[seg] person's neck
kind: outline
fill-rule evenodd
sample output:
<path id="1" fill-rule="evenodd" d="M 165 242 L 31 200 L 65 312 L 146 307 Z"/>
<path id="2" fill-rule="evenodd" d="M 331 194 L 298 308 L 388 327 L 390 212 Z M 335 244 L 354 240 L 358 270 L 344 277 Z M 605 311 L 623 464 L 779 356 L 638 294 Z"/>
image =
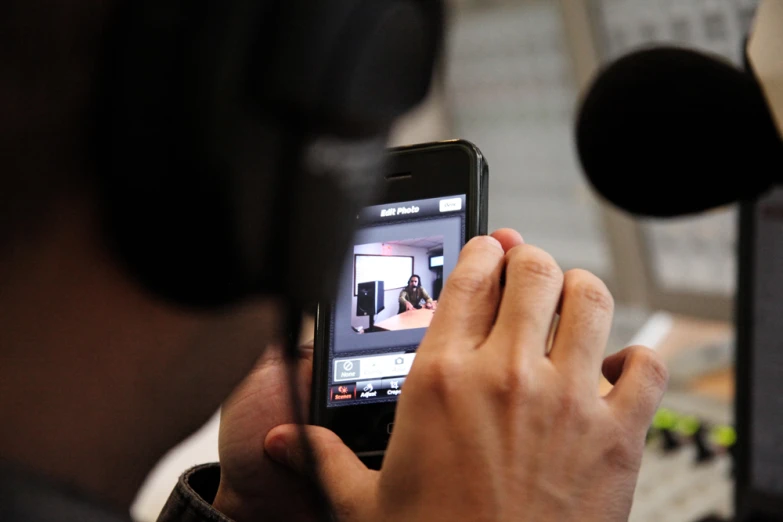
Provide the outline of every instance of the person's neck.
<path id="1" fill-rule="evenodd" d="M 81 256 L 60 243 L 47 246 L 25 245 L 0 261 L 0 411 L 6 428 L 0 431 L 0 458 L 81 490 L 99 500 L 127 511 L 146 474 L 166 448 L 148 439 L 153 431 L 136 394 L 130 393 L 144 384 L 137 377 L 142 361 L 133 361 L 133 346 L 126 346 L 128 338 L 141 345 L 147 341 L 144 332 L 128 332 L 129 325 L 117 322 L 118 306 L 140 306 L 136 303 L 119 305 L 104 291 L 112 274 L 93 258 Z"/>

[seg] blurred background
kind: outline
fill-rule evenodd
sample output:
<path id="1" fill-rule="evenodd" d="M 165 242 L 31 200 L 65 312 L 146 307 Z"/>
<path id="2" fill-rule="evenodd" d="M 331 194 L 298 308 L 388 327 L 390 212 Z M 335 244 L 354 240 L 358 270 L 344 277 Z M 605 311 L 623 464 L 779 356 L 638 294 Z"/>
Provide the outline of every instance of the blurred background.
<path id="1" fill-rule="evenodd" d="M 748 0 L 450 0 L 447 53 L 430 100 L 398 125 L 392 140 L 394 145 L 463 137 L 479 146 L 490 165 L 489 228 L 514 227 L 527 239 L 551 253 L 565 269 L 586 268 L 604 279 L 616 298 L 617 314 L 608 353 L 639 342 L 657 349 L 667 361 L 673 378 L 648 443 L 631 521 L 695 521 L 712 514 L 730 517 L 732 506 L 731 461 L 727 454 L 733 442 L 734 345 L 733 302 L 736 285 L 737 208 L 730 207 L 698 217 L 661 221 L 633 219 L 603 204 L 586 185 L 575 154 L 574 121 L 581 94 L 602 64 L 639 47 L 670 42 L 717 53 L 738 64 L 758 1 Z M 138 520 L 154 520 L 180 473 L 192 464 L 217 460 L 217 413 L 211 422 L 162 461 L 141 492 L 132 512 Z"/>

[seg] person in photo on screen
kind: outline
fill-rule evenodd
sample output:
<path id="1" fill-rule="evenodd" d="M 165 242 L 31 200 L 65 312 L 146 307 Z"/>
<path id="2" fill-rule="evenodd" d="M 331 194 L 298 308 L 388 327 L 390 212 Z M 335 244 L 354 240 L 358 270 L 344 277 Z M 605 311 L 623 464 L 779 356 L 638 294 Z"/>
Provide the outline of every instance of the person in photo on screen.
<path id="1" fill-rule="evenodd" d="M 423 308 L 421 302 L 424 301 L 424 307 L 430 309 L 434 309 L 434 301 L 420 283 L 421 277 L 415 274 L 409 278 L 407 286 L 401 292 L 399 298 L 400 307 L 398 313 L 402 313 L 410 310 Z"/>

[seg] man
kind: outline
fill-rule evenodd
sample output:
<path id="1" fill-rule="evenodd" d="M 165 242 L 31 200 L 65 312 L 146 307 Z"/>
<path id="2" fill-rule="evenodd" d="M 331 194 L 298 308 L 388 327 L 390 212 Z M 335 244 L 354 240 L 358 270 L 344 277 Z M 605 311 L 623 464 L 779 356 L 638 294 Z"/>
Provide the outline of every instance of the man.
<path id="1" fill-rule="evenodd" d="M 0 362 L 0 520 L 129 521 L 128 508 L 151 468 L 169 449 L 205 422 L 222 403 L 219 461 L 186 471 L 161 515 L 161 521 L 314 520 L 312 488 L 288 402 L 288 384 L 280 346 L 283 303 L 266 296 L 220 312 L 184 310 L 155 298 L 137 283 L 110 252 L 101 228 L 101 201 L 96 191 L 91 104 L 97 82 L 94 67 L 110 2 L 13 0 L 0 20 Z M 629 513 L 646 431 L 666 385 L 666 372 L 654 352 L 635 346 L 601 361 L 613 314 L 612 298 L 601 281 L 585 271 L 562 272 L 550 255 L 524 243 L 517 232 L 502 230 L 468 243 L 444 289 L 438 312 L 425 336 L 399 404 L 396 426 L 382 471 L 369 471 L 334 434 L 322 428 L 307 428 L 317 458 L 318 476 L 340 521 L 499 520 L 537 520 L 622 521 Z M 304 400 L 309 397 L 312 351 L 303 348 L 295 385 Z M 560 313 L 558 334 L 549 353 L 545 345 L 555 313 Z M 600 372 L 616 385 L 605 398 L 597 394 Z"/>
<path id="2" fill-rule="evenodd" d="M 424 306 L 428 309 L 434 308 L 434 302 L 425 289 L 420 286 L 420 277 L 414 273 L 409 279 L 407 286 L 401 292 L 399 298 L 400 307 L 398 313 L 402 313 L 410 310 L 422 308 L 421 301 L 425 302 Z"/>

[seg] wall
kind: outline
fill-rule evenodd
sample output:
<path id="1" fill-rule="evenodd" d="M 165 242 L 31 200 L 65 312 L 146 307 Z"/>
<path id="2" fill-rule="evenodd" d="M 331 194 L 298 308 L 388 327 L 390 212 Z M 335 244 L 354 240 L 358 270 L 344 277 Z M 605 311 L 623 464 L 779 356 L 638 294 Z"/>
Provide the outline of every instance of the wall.
<path id="1" fill-rule="evenodd" d="M 421 283 L 427 292 L 432 294 L 433 283 L 435 279 L 435 273 L 429 269 L 429 257 L 427 249 L 411 247 L 400 245 L 391 245 L 391 255 L 408 256 L 414 256 L 414 272 L 421 277 Z M 398 301 L 401 288 L 385 290 L 384 299 L 385 309 L 375 317 L 375 321 L 379 322 L 397 314 L 399 306 Z M 369 316 L 356 316 L 357 296 L 352 296 L 351 321 L 352 326 L 357 327 L 361 326 L 365 328 L 369 327 Z M 363 254 L 382 255 L 382 243 L 363 245 L 355 247 L 354 254 Z"/>

